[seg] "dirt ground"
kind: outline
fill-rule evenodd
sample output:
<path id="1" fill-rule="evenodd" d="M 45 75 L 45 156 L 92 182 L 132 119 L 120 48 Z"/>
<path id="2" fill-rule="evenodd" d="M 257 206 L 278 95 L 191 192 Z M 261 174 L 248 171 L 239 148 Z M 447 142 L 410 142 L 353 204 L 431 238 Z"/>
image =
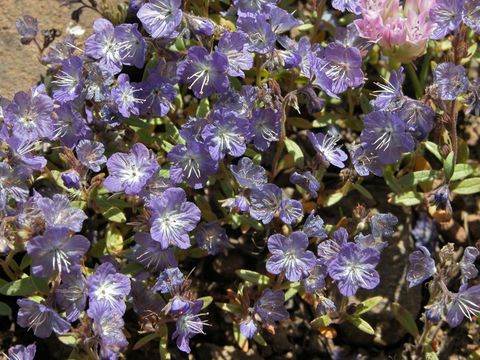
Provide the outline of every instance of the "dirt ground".
<path id="1" fill-rule="evenodd" d="M 30 15 L 38 18 L 39 26 L 39 30 L 56 28 L 64 33 L 69 26 L 75 25 L 70 16 L 72 9 L 61 5 L 59 0 L 0 0 L 0 95 L 5 97 L 11 99 L 14 93 L 21 90 L 27 90 L 39 81 L 40 77 L 45 71 L 45 67 L 38 62 L 38 51 L 34 44 L 25 46 L 21 44 L 16 29 L 15 20 L 23 15 Z M 82 15 L 80 21 L 80 25 L 88 31 L 97 15 L 93 11 L 86 10 Z"/>

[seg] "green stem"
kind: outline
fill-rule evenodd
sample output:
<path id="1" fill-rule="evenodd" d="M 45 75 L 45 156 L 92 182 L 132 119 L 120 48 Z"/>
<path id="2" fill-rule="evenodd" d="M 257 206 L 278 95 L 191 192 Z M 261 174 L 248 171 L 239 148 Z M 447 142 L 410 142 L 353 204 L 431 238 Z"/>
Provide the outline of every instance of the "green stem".
<path id="1" fill-rule="evenodd" d="M 423 90 L 419 80 L 418 76 L 414 67 L 412 63 L 403 64 L 407 73 L 412 85 L 414 89 L 415 96 L 418 100 L 419 99 L 421 98 L 423 94 Z"/>

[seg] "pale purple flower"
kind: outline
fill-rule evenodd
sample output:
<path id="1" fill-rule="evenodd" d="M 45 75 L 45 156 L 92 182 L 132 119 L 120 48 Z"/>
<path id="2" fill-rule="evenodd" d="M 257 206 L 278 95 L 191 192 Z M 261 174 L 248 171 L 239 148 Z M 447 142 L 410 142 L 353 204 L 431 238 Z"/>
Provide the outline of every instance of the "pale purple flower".
<path id="1" fill-rule="evenodd" d="M 38 207 L 41 211 L 48 228 L 67 228 L 75 232 L 80 232 L 84 221 L 87 217 L 83 210 L 73 207 L 66 195 L 60 194 L 55 194 L 51 199 L 43 197 L 38 198 L 36 201 Z"/>
<path id="2" fill-rule="evenodd" d="M 90 246 L 89 240 L 81 235 L 76 235 L 72 237 L 68 228 L 51 228 L 46 230 L 43 235 L 34 237 L 27 242 L 26 246 L 26 250 L 32 260 L 31 271 L 33 275 L 40 277 L 50 277 L 56 273 L 69 273 L 75 265 L 79 265 L 81 257 L 87 252 Z"/>
<path id="3" fill-rule="evenodd" d="M 160 271 L 166 268 L 175 267 L 178 265 L 172 248 L 163 249 L 161 244 L 151 238 L 150 234 L 144 233 L 137 233 L 135 236 L 136 245 L 134 248 L 134 254 L 135 260 L 149 270 L 156 271 Z"/>
<path id="4" fill-rule="evenodd" d="M 188 14 L 185 18 L 189 28 L 193 33 L 197 35 L 210 36 L 214 35 L 215 27 L 214 23 L 210 19 Z"/>
<path id="5" fill-rule="evenodd" d="M 146 43 L 142 35 L 138 29 L 138 24 L 135 23 L 131 24 L 123 23 L 115 28 L 115 36 L 118 40 L 120 45 L 120 56 L 123 63 L 121 64 L 134 66 L 140 69 L 144 66 L 147 49 Z"/>
<path id="6" fill-rule="evenodd" d="M 332 0 L 332 5 L 334 8 L 343 12 L 347 11 L 355 14 L 358 15 L 361 13 L 360 5 L 360 1 L 358 0 Z"/>
<path id="7" fill-rule="evenodd" d="M 388 112 L 375 111 L 366 115 L 364 119 L 364 128 L 361 134 L 361 141 L 365 144 L 366 148 L 376 154 L 383 164 L 389 164 L 394 163 L 399 160 L 402 153 L 412 151 L 415 146 L 414 140 L 408 130 L 405 122 L 396 115 Z"/>
<path id="8" fill-rule="evenodd" d="M 477 285 L 467 288 L 467 284 L 464 284 L 456 294 L 451 294 L 451 301 L 447 305 L 446 319 L 450 327 L 456 327 L 461 324 L 465 316 L 469 321 L 473 321 L 473 317 L 478 317 L 480 314 L 480 285 Z"/>
<path id="9" fill-rule="evenodd" d="M 8 133 L 0 133 L 0 144 L 2 140 L 8 145 L 10 152 L 9 156 L 12 160 L 9 165 L 13 165 L 16 170 L 19 167 L 23 167 L 32 170 L 41 170 L 47 165 L 47 160 L 42 156 L 36 155 L 36 151 L 37 147 L 40 143 L 39 141 L 33 141 L 26 139 L 21 139 L 17 137 L 13 133 L 11 137 Z M 6 130 L 6 127 L 3 128 Z"/>
<path id="10" fill-rule="evenodd" d="M 251 159 L 247 157 L 242 157 L 236 165 L 230 165 L 230 169 L 232 174 L 235 178 L 241 188 L 248 189 L 259 187 L 267 183 L 267 177 L 265 169 L 260 165 L 255 165 Z"/>
<path id="11" fill-rule="evenodd" d="M 438 231 L 437 226 L 434 220 L 426 213 L 422 211 L 419 215 L 414 227 L 411 232 L 412 235 L 415 240 L 415 244 L 418 248 L 420 246 L 424 246 L 431 251 L 435 245 L 435 241 L 438 236 Z"/>
<path id="12" fill-rule="evenodd" d="M 374 153 L 372 149 L 364 143 L 362 143 L 353 146 L 350 150 L 350 155 L 355 171 L 361 176 L 367 176 L 371 173 L 377 176 L 383 176 L 383 169 L 384 165 L 380 161 L 379 156 Z"/>
<path id="13" fill-rule="evenodd" d="M 253 14 L 260 13 L 269 14 L 271 8 L 277 4 L 278 0 L 233 0 L 233 4 L 237 9 L 240 14 Z"/>
<path id="14" fill-rule="evenodd" d="M 218 163 L 210 155 L 204 144 L 191 140 L 185 145 L 181 144 L 175 145 L 168 154 L 168 159 L 171 163 L 170 170 L 170 178 L 176 183 L 180 183 L 184 181 L 191 187 L 195 189 L 199 189 L 205 186 L 209 176 L 215 174 L 218 167 Z"/>
<path id="15" fill-rule="evenodd" d="M 303 214 L 303 206 L 301 202 L 297 200 L 289 199 L 285 199 L 281 201 L 279 209 L 279 217 L 284 223 L 289 225 L 298 221 Z"/>
<path id="16" fill-rule="evenodd" d="M 469 279 L 473 279 L 477 277 L 479 272 L 475 265 L 475 260 L 480 254 L 479 250 L 473 246 L 467 246 L 464 250 L 463 256 L 459 264 L 461 272 L 462 278 L 462 282 L 466 283 Z"/>
<path id="17" fill-rule="evenodd" d="M 121 47 L 120 41 L 115 37 L 115 28 L 111 22 L 103 18 L 95 20 L 93 27 L 94 33 L 86 40 L 85 47 L 85 53 L 98 61 L 99 65 L 105 70 L 112 74 L 116 74 L 120 72 L 122 68 Z"/>
<path id="18" fill-rule="evenodd" d="M 423 246 L 421 246 L 409 255 L 409 267 L 408 272 L 406 278 L 409 283 L 409 288 L 419 285 L 432 276 L 436 273 L 436 268 L 434 259 L 432 258 L 428 249 Z"/>
<path id="19" fill-rule="evenodd" d="M 276 38 L 276 36 L 266 18 L 264 14 L 260 14 L 249 14 L 239 17 L 237 21 L 237 28 L 241 31 L 247 34 L 248 40 L 248 47 L 249 51 L 261 54 L 266 54 L 273 51 Z"/>
<path id="20" fill-rule="evenodd" d="M 178 348 L 183 352 L 190 353 L 191 351 L 189 344 L 189 339 L 198 334 L 204 334 L 203 327 L 207 325 L 206 321 L 201 319 L 202 314 L 200 314 L 203 305 L 203 301 L 197 300 L 190 306 L 188 310 L 177 319 L 176 324 L 176 329 L 172 335 L 172 339 L 176 339 L 176 343 Z"/>
<path id="21" fill-rule="evenodd" d="M 188 233 L 194 229 L 200 220 L 201 216 L 200 209 L 194 203 L 186 201 L 186 194 L 184 190 L 180 188 L 169 188 L 160 196 L 153 199 L 147 204 L 152 214 L 150 221 L 151 228 L 150 233 L 153 239 L 161 244 L 162 249 L 166 249 L 171 245 L 184 249 L 191 247 Z"/>
<path id="22" fill-rule="evenodd" d="M 251 205 L 249 210 L 251 215 L 254 219 L 262 221 L 262 223 L 267 224 L 271 222 L 276 213 L 279 209 L 282 198 L 282 193 L 281 189 L 277 186 L 273 184 L 266 184 L 260 187 L 252 189 L 250 195 L 250 199 Z"/>
<path id="23" fill-rule="evenodd" d="M 405 97 L 402 90 L 403 85 L 405 78 L 404 70 L 401 66 L 397 71 L 393 70 L 388 80 L 384 79 L 385 84 L 379 83 L 375 83 L 381 90 L 374 91 L 375 99 L 371 102 L 373 106 L 376 110 L 396 110 L 402 107 L 405 101 Z"/>
<path id="24" fill-rule="evenodd" d="M 12 360 L 34 360 L 35 355 L 36 351 L 36 347 L 35 343 L 34 343 L 27 346 L 20 345 L 16 345 L 9 348 L 8 352 L 8 356 L 7 359 Z"/>
<path id="25" fill-rule="evenodd" d="M 117 312 L 122 315 L 126 309 L 125 298 L 130 292 L 131 288 L 130 279 L 125 275 L 118 272 L 114 265 L 110 263 L 103 263 L 95 269 L 95 273 L 88 278 L 88 285 L 89 305 L 92 309 L 92 304 L 96 304 L 100 307 L 104 307 L 110 310 L 109 312 Z"/>
<path id="26" fill-rule="evenodd" d="M 250 339 L 254 337 L 258 330 L 258 327 L 254 319 L 250 316 L 245 319 L 244 319 L 240 322 L 239 327 L 240 333 L 248 339 Z"/>
<path id="27" fill-rule="evenodd" d="M 185 281 L 185 277 L 181 271 L 178 267 L 171 267 L 163 270 L 160 274 L 155 284 L 152 288 L 153 291 L 157 291 L 163 294 L 169 294 L 173 295 L 177 293 L 182 285 L 183 285 Z"/>
<path id="28" fill-rule="evenodd" d="M 464 3 L 464 7 L 462 17 L 463 22 L 469 27 L 477 33 L 480 33 L 480 11 L 479 13 L 480 1 L 478 0 L 465 0 Z"/>
<path id="29" fill-rule="evenodd" d="M 430 20 L 433 24 L 433 29 L 430 38 L 437 40 L 443 39 L 447 34 L 457 29 L 461 25 L 462 20 L 464 1 L 462 0 L 437 0 L 429 11 Z"/>
<path id="30" fill-rule="evenodd" d="M 17 322 L 22 328 L 33 329 L 34 335 L 40 338 L 47 338 L 51 335 L 52 331 L 58 334 L 65 334 L 70 328 L 70 323 L 65 320 L 53 309 L 43 304 L 27 299 L 18 299 L 17 302 L 19 308 L 17 316 Z"/>
<path id="31" fill-rule="evenodd" d="M 372 216 L 370 220 L 370 226 L 372 235 L 377 239 L 391 238 L 393 235 L 395 230 L 395 226 L 398 222 L 398 218 L 390 213 L 380 213 Z"/>
<path id="32" fill-rule="evenodd" d="M 75 170 L 74 169 L 70 169 L 61 173 L 61 178 L 65 187 L 71 189 L 80 189 L 80 177 L 79 173 Z"/>
<path id="33" fill-rule="evenodd" d="M 252 128 L 253 142 L 256 149 L 263 151 L 267 150 L 270 146 L 271 142 L 278 141 L 280 137 L 281 127 L 281 112 L 270 109 L 257 109 L 253 114 L 251 124 Z"/>
<path id="34" fill-rule="evenodd" d="M 81 58 L 77 56 L 72 56 L 62 62 L 62 67 L 56 73 L 52 82 L 53 86 L 53 98 L 60 103 L 68 102 L 74 100 L 80 96 L 83 86 L 82 69 L 83 71 L 83 62 Z"/>
<path id="35" fill-rule="evenodd" d="M 242 32 L 225 32 L 220 39 L 216 50 L 226 56 L 228 60 L 228 65 L 227 72 L 229 76 L 243 77 L 245 76 L 244 71 L 252 68 L 253 64 L 253 55 L 247 49 L 247 35 Z"/>
<path id="36" fill-rule="evenodd" d="M 87 282 L 81 271 L 80 267 L 74 267 L 70 273 L 63 273 L 61 276 L 61 283 L 55 290 L 56 301 L 62 308 L 66 310 L 66 317 L 69 322 L 75 321 L 80 317 L 81 313 L 85 310 L 87 298 Z"/>
<path id="37" fill-rule="evenodd" d="M 354 243 L 347 243 L 342 248 L 336 258 L 332 260 L 328 266 L 329 275 L 333 279 L 337 281 L 340 293 L 345 296 L 351 296 L 355 294 L 359 288 L 372 289 L 376 287 L 380 281 L 379 275 L 375 268 L 379 262 L 380 256 L 379 252 L 371 248 L 363 249 L 359 249 L 358 245 Z"/>
<path id="38" fill-rule="evenodd" d="M 303 23 L 301 20 L 297 19 L 290 13 L 279 7 L 275 6 L 271 7 L 270 14 L 270 21 L 272 30 L 276 35 L 281 34 L 286 32 L 297 26 L 301 25 Z"/>
<path id="39" fill-rule="evenodd" d="M 316 263 L 315 255 L 311 251 L 307 250 L 308 244 L 308 239 L 307 235 L 300 231 L 295 231 L 287 237 L 280 234 L 275 234 L 269 237 L 268 242 L 268 249 L 272 256 L 268 258 L 266 265 L 267 271 L 273 274 L 279 274 L 284 272 L 287 279 L 292 282 L 298 281 L 307 276 Z"/>
<path id="40" fill-rule="evenodd" d="M 85 66 L 86 70 L 84 90 L 86 100 L 91 100 L 95 102 L 101 102 L 107 99 L 110 95 L 110 86 L 114 81 L 113 75 L 104 69 L 97 63 L 93 62 L 94 63 L 86 63 Z"/>
<path id="41" fill-rule="evenodd" d="M 194 46 L 189 48 L 186 59 L 178 65 L 177 74 L 185 84 L 187 84 L 197 98 L 204 98 L 218 92 L 219 93 L 225 92 L 229 87 L 229 82 L 227 74 L 228 64 L 228 60 L 226 56 L 221 53 L 216 51 L 209 53 L 204 47 L 198 46 Z"/>
<path id="42" fill-rule="evenodd" d="M 159 167 L 153 152 L 141 143 L 134 144 L 129 153 L 115 153 L 108 159 L 107 164 L 109 175 L 104 182 L 104 186 L 109 190 L 115 192 L 123 191 L 129 195 L 134 195 L 139 193 L 146 184 L 149 179 L 158 171 Z"/>
<path id="43" fill-rule="evenodd" d="M 358 245 L 360 249 L 370 248 L 380 252 L 388 246 L 388 242 L 384 241 L 383 242 L 381 237 L 375 237 L 374 235 L 370 234 L 365 235 L 362 233 L 358 233 L 354 238 L 354 242 Z"/>
<path id="44" fill-rule="evenodd" d="M 203 249 L 207 250 L 209 255 L 216 255 L 222 252 L 225 252 L 229 246 L 229 238 L 227 234 L 225 229 L 220 225 L 218 221 L 215 221 L 207 223 L 202 223 L 198 228 L 196 232 L 195 237 L 198 246 Z"/>
<path id="45" fill-rule="evenodd" d="M 272 291 L 272 290 L 267 288 L 263 292 L 261 296 L 255 303 L 254 309 L 256 313 L 261 319 L 265 324 L 273 326 L 276 324 L 274 323 L 289 319 L 289 314 L 284 305 L 285 297 L 283 291 L 279 290 Z"/>
<path id="46" fill-rule="evenodd" d="M 434 71 L 434 85 L 436 85 L 439 93 L 440 99 L 445 100 L 454 100 L 468 90 L 468 81 L 465 68 L 461 65 L 456 65 L 450 62 L 446 62 L 438 65 Z"/>
<path id="47" fill-rule="evenodd" d="M 316 237 L 322 239 L 326 238 L 327 234 L 324 228 L 324 221 L 319 215 L 315 215 L 315 211 L 313 209 L 305 221 L 304 226 L 303 224 L 302 231 L 309 237 Z"/>
<path id="48" fill-rule="evenodd" d="M 15 23 L 17 31 L 20 36 L 20 40 L 23 45 L 27 45 L 35 39 L 38 32 L 38 19 L 29 15 L 25 15 L 22 17 L 16 19 Z"/>
<path id="49" fill-rule="evenodd" d="M 27 201 L 29 194 L 29 190 L 27 184 L 27 180 L 29 173 L 22 167 L 18 166 L 13 168 L 6 162 L 2 161 L 0 164 L 0 210 L 4 209 L 7 203 L 9 197 L 10 197 L 19 202 L 23 202 Z"/>
<path id="50" fill-rule="evenodd" d="M 322 289 L 325 287 L 325 278 L 327 277 L 328 273 L 327 267 L 325 265 L 317 264 L 314 268 L 310 270 L 309 275 L 301 281 L 306 292 L 313 293 Z"/>
<path id="51" fill-rule="evenodd" d="M 299 173 L 295 171 L 290 176 L 290 182 L 299 186 L 307 191 L 309 195 L 313 198 L 317 198 L 317 192 L 320 188 L 320 184 L 313 174 L 309 170 L 303 173 Z"/>
<path id="52" fill-rule="evenodd" d="M 116 104 L 121 115 L 127 118 L 133 115 L 139 115 L 140 113 L 139 106 L 143 101 L 138 94 L 140 90 L 135 88 L 129 81 L 129 76 L 123 73 L 118 76 L 116 86 L 112 89 L 111 94 L 111 98 Z"/>
<path id="53" fill-rule="evenodd" d="M 138 17 L 149 34 L 154 38 L 168 38 L 166 39 L 175 38 L 178 34 L 177 29 L 180 24 L 182 19 L 181 0 L 152 0 L 142 6 L 137 13 L 137 17 Z"/>
<path id="54" fill-rule="evenodd" d="M 308 130 L 307 135 L 315 150 L 320 157 L 322 161 L 328 166 L 331 164 L 339 168 L 344 168 L 344 161 L 348 159 L 348 156 L 337 144 L 340 139 L 336 135 L 319 133 L 315 134 Z"/>
<path id="55" fill-rule="evenodd" d="M 415 139 L 419 141 L 426 140 L 434 125 L 435 112 L 429 107 L 421 102 L 413 100 L 407 100 L 403 105 L 396 113 L 400 118 L 406 122 L 408 130 Z"/>
<path id="56" fill-rule="evenodd" d="M 60 139 L 61 143 L 69 148 L 73 148 L 79 140 L 86 138 L 89 133 L 90 135 L 90 130 L 87 126 L 85 120 L 79 112 L 74 107 L 72 103 L 65 103 L 55 110 L 56 119 L 54 126 L 55 138 Z"/>
<path id="57" fill-rule="evenodd" d="M 250 123 L 247 119 L 238 116 L 233 112 L 228 109 L 216 109 L 211 114 L 211 122 L 205 126 L 202 132 L 202 136 L 210 154 L 213 159 L 218 161 L 224 158 L 226 154 L 236 157 L 242 156 L 246 149 L 246 144 L 250 138 Z"/>
<path id="58" fill-rule="evenodd" d="M 80 140 L 76 146 L 76 153 L 79 161 L 85 166 L 89 169 L 95 172 L 100 172 L 101 166 L 108 160 L 104 154 L 105 149 L 103 144 L 99 142 L 95 141 L 87 140 Z"/>
<path id="59" fill-rule="evenodd" d="M 343 247 L 347 244 L 348 238 L 348 233 L 346 229 L 341 227 L 331 234 L 330 238 L 320 243 L 317 248 L 318 261 L 320 264 L 329 265 L 338 255 Z"/>
<path id="60" fill-rule="evenodd" d="M 172 107 L 172 104 L 176 96 L 176 90 L 172 84 L 158 73 L 154 72 L 148 76 L 146 81 L 135 85 L 140 89 L 139 96 L 142 100 L 139 104 L 140 110 L 142 114 L 157 116 L 166 116 Z"/>

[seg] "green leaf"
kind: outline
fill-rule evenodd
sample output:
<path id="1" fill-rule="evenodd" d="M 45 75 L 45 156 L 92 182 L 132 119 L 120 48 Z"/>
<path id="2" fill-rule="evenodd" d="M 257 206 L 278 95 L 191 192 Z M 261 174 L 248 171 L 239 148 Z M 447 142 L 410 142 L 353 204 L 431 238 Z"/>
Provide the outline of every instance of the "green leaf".
<path id="1" fill-rule="evenodd" d="M 385 182 L 390 188 L 390 189 L 396 193 L 401 193 L 403 190 L 400 184 L 396 178 L 394 177 L 392 168 L 389 166 L 387 166 L 384 171 L 384 178 Z"/>
<path id="2" fill-rule="evenodd" d="M 283 141 L 285 141 L 285 145 L 288 152 L 288 153 L 292 155 L 296 166 L 300 168 L 300 169 L 303 168 L 304 164 L 304 157 L 303 153 L 301 149 L 295 142 L 290 139 L 287 138 Z"/>
<path id="3" fill-rule="evenodd" d="M 200 101 L 196 111 L 196 117 L 202 118 L 206 116 L 210 110 L 210 104 L 208 98 L 205 98 Z"/>
<path id="4" fill-rule="evenodd" d="M 395 318 L 405 330 L 409 333 L 415 338 L 419 337 L 419 332 L 417 326 L 413 317 L 410 312 L 397 303 L 392 303 L 392 308 L 393 314 Z"/>
<path id="5" fill-rule="evenodd" d="M 71 347 L 75 347 L 78 343 L 78 341 L 79 339 L 75 336 L 71 334 L 65 334 L 63 335 L 57 335 L 57 339 L 64 344 Z"/>
<path id="6" fill-rule="evenodd" d="M 111 207 L 106 210 L 107 211 L 102 211 L 102 215 L 108 220 L 112 222 L 118 223 L 122 223 L 126 222 L 126 217 L 122 210 L 121 210 L 117 207 Z"/>
<path id="7" fill-rule="evenodd" d="M 21 279 L 10 282 L 0 287 L 0 294 L 11 296 L 29 296 L 34 294 L 37 292 L 47 293 L 49 291 L 48 280 L 41 278 L 35 278 L 30 276 Z"/>
<path id="8" fill-rule="evenodd" d="M 116 253 L 122 250 L 123 248 L 123 237 L 121 233 L 117 227 L 112 224 L 108 224 L 107 227 L 106 236 L 105 238 L 107 251 L 111 253 Z"/>
<path id="9" fill-rule="evenodd" d="M 204 296 L 206 297 L 201 297 L 196 300 L 201 300 L 203 301 L 202 310 L 206 308 L 212 303 L 213 299 L 213 297 L 209 296 Z"/>
<path id="10" fill-rule="evenodd" d="M 355 326 L 358 329 L 368 334 L 373 335 L 375 334 L 375 330 L 373 328 L 368 322 L 361 318 L 360 317 L 348 316 L 347 318 L 349 322 Z"/>
<path id="11" fill-rule="evenodd" d="M 159 346 L 159 350 L 161 358 L 161 360 L 169 360 L 171 359 L 171 355 L 169 351 L 168 350 L 168 334 L 165 335 L 160 338 Z"/>
<path id="12" fill-rule="evenodd" d="M 242 309 L 240 305 L 238 304 L 222 303 L 216 302 L 215 305 L 221 309 L 227 312 L 233 313 L 237 313 L 238 314 L 242 312 Z"/>
<path id="13" fill-rule="evenodd" d="M 133 350 L 137 350 L 139 349 L 151 341 L 155 339 L 160 337 L 158 333 L 151 333 L 147 335 L 138 340 L 133 347 Z"/>
<path id="14" fill-rule="evenodd" d="M 0 316 L 6 316 L 10 317 L 12 313 L 10 306 L 3 302 L 0 302 Z"/>
<path id="15" fill-rule="evenodd" d="M 383 297 L 381 296 L 377 296 L 370 298 L 361 302 L 357 307 L 356 312 L 355 310 L 354 316 L 358 316 L 365 313 L 369 311 L 379 304 L 383 299 Z"/>
<path id="16" fill-rule="evenodd" d="M 241 278 L 246 281 L 259 285 L 268 285 L 270 284 L 272 280 L 267 276 L 261 274 L 254 271 L 243 269 L 239 269 L 241 270 L 236 270 L 235 273 Z"/>
<path id="17" fill-rule="evenodd" d="M 393 203 L 397 205 L 406 206 L 413 206 L 417 205 L 421 203 L 423 198 L 420 194 L 420 193 L 413 191 L 408 191 L 406 192 L 394 195 L 393 199 Z"/>
<path id="18" fill-rule="evenodd" d="M 406 188 L 410 188 L 417 185 L 421 183 L 432 181 L 436 179 L 438 175 L 438 172 L 434 170 L 420 170 L 422 171 L 417 171 L 409 173 L 403 176 L 398 179 L 398 183 L 401 187 Z"/>
<path id="19" fill-rule="evenodd" d="M 267 343 L 260 333 L 257 332 L 253 337 L 253 340 L 258 344 L 261 346 L 265 346 L 264 347 L 268 345 Z"/>
<path id="20" fill-rule="evenodd" d="M 310 23 L 306 23 L 301 25 L 300 25 L 296 27 L 296 30 L 301 31 L 307 31 L 313 29 L 314 25 Z"/>
<path id="21" fill-rule="evenodd" d="M 480 192 L 480 177 L 476 177 L 474 178 L 470 178 L 460 181 L 458 184 L 454 185 L 452 190 L 456 193 L 462 195 L 467 195 L 474 194 Z"/>
<path id="22" fill-rule="evenodd" d="M 372 194 L 364 187 L 358 183 L 354 183 L 352 186 L 353 188 L 363 195 L 363 196 L 372 201 L 374 201 L 374 198 Z"/>
<path id="23" fill-rule="evenodd" d="M 287 121 L 287 123 L 300 129 L 310 129 L 313 127 L 311 122 L 303 118 L 299 117 L 288 117 L 286 121 Z"/>
<path id="24" fill-rule="evenodd" d="M 433 349 L 431 345 L 429 344 L 424 347 L 425 354 L 424 359 L 427 360 L 437 360 L 439 359 L 436 353 Z"/>
<path id="25" fill-rule="evenodd" d="M 452 176 L 454 172 L 454 159 L 455 161 L 453 152 L 450 152 L 445 160 L 444 159 L 443 165 L 445 176 L 448 181 Z"/>
<path id="26" fill-rule="evenodd" d="M 310 323 L 313 328 L 316 329 L 329 326 L 331 323 L 332 322 L 329 316 L 328 315 L 324 315 L 319 317 L 318 317 L 311 321 Z"/>
<path id="27" fill-rule="evenodd" d="M 474 169 L 473 165 L 463 163 L 461 164 L 456 164 L 454 170 L 453 174 L 450 180 L 451 181 L 455 181 L 463 179 L 469 176 L 473 173 Z"/>
<path id="28" fill-rule="evenodd" d="M 285 301 L 289 300 L 291 298 L 297 294 L 301 284 L 300 282 L 295 282 L 293 283 L 289 283 L 289 285 L 287 290 L 285 293 Z"/>
<path id="29" fill-rule="evenodd" d="M 432 154 L 440 161 L 443 162 L 443 158 L 440 153 L 438 147 L 438 145 L 432 142 L 428 141 L 426 141 L 425 143 L 424 141 L 425 148 Z"/>

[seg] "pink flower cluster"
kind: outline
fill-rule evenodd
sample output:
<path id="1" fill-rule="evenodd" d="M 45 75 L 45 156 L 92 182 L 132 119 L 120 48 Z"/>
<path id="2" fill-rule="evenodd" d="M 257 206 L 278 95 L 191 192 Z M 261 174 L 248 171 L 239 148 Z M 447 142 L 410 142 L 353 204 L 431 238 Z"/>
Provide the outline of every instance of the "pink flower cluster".
<path id="1" fill-rule="evenodd" d="M 361 14 L 362 18 L 354 21 L 360 35 L 365 38 L 380 45 L 386 54 L 397 61 L 406 63 L 411 61 L 424 53 L 430 34 L 433 29 L 433 25 L 429 18 L 429 11 L 437 0 L 406 0 L 402 8 L 398 0 L 361 0 L 360 3 Z"/>

